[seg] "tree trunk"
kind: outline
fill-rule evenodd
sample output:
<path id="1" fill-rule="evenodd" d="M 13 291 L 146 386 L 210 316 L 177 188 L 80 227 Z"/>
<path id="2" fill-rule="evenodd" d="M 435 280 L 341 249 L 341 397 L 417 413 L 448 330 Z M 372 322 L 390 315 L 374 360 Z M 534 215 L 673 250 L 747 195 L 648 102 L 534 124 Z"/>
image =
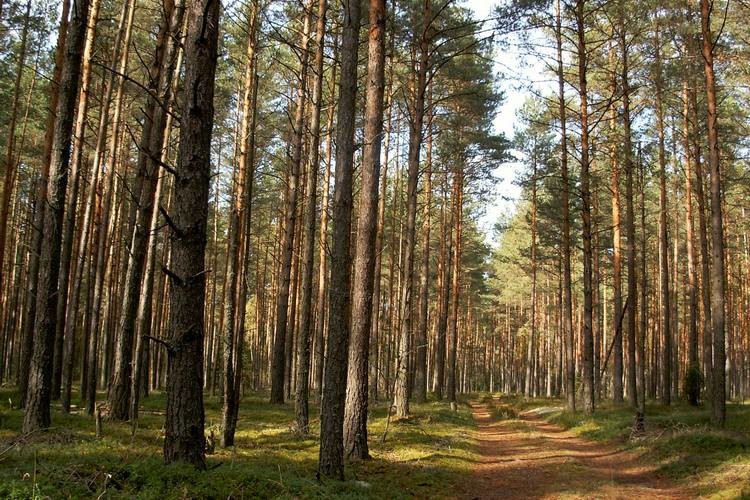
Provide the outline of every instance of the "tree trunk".
<path id="1" fill-rule="evenodd" d="M 328 236 L 330 183 L 332 159 L 334 114 L 337 108 L 332 101 L 329 106 L 326 128 L 326 147 L 325 170 L 323 181 L 323 190 L 321 204 L 321 214 L 318 258 L 319 262 L 318 277 L 318 286 L 316 302 L 315 347 L 314 377 L 318 401 L 322 401 L 324 365 L 325 347 L 325 333 L 327 322 L 326 314 L 328 281 Z M 329 91 L 333 96 L 336 82 L 336 64 L 331 71 L 330 86 Z M 334 54 L 338 54 L 337 38 L 334 38 Z"/>
<path id="2" fill-rule="evenodd" d="M 450 316 L 448 322 L 447 341 L 448 347 L 447 358 L 447 379 L 446 383 L 447 399 L 454 409 L 456 403 L 457 373 L 456 369 L 458 336 L 458 324 L 460 304 L 461 268 L 461 255 L 462 247 L 461 243 L 462 229 L 463 197 L 463 171 L 461 165 L 454 170 L 452 202 L 453 236 L 452 248 L 453 247 L 451 269 L 451 294 Z"/>
<path id="3" fill-rule="evenodd" d="M 55 64 L 49 90 L 48 110 L 45 131 L 44 153 L 36 193 L 32 227 L 33 235 L 29 253 L 28 276 L 28 285 L 26 293 L 26 306 L 24 312 L 23 329 L 21 337 L 22 342 L 19 358 L 19 368 L 17 380 L 20 407 L 25 406 L 33 346 L 39 271 L 41 249 L 43 238 L 44 214 L 46 210 L 45 200 L 47 195 L 47 187 L 52 156 L 56 114 L 59 103 L 60 85 L 66 52 L 66 43 L 69 25 L 68 19 L 70 7 L 70 0 L 63 0 L 55 54 Z"/>
<path id="4" fill-rule="evenodd" d="M 660 276 L 661 302 L 662 307 L 661 314 L 662 361 L 661 372 L 661 400 L 666 405 L 671 404 L 671 387 L 672 341 L 670 325 L 671 313 L 670 303 L 669 256 L 668 251 L 669 247 L 667 221 L 666 164 L 664 128 L 664 115 L 662 97 L 661 54 L 658 22 L 656 27 L 655 54 L 655 98 L 658 146 L 659 184 L 659 208 L 660 212 L 659 225 L 659 254 Z"/>
<path id="5" fill-rule="evenodd" d="M 617 140 L 617 109 L 612 105 L 610 129 L 615 139 L 611 141 L 611 193 L 612 215 L 612 230 L 613 252 L 612 257 L 613 319 L 612 325 L 613 345 L 612 397 L 615 403 L 621 403 L 623 399 L 623 345 L 622 328 L 618 321 L 622 310 L 622 233 L 620 187 L 619 148 L 619 140 Z M 612 96 L 617 94 L 617 74 L 612 77 Z M 615 68 L 615 55 L 613 50 L 610 55 L 610 60 Z"/>
<path id="6" fill-rule="evenodd" d="M 239 158 L 233 195 L 234 199 L 229 221 L 229 236 L 227 250 L 230 255 L 226 274 L 228 291 L 225 295 L 223 367 L 224 378 L 221 447 L 234 446 L 234 436 L 237 422 L 235 408 L 239 403 L 240 395 L 234 378 L 241 377 L 240 363 L 243 338 L 239 333 L 244 330 L 244 322 L 236 320 L 236 316 L 244 317 L 245 302 L 239 298 L 244 296 L 242 282 L 247 271 L 246 264 L 247 256 L 241 245 L 243 235 L 246 242 L 245 247 L 249 251 L 250 247 L 247 243 L 251 235 L 246 230 L 250 221 L 250 201 L 254 172 L 255 73 L 257 20 L 259 15 L 257 2 L 249 6 L 247 25 L 248 43 L 246 51 L 246 63 L 242 103 L 242 116 L 239 133 Z"/>
<path id="7" fill-rule="evenodd" d="M 583 334 L 583 385 L 584 409 L 586 413 L 592 413 L 594 409 L 593 340 L 592 324 L 593 320 L 592 261 L 592 233 L 590 192 L 590 178 L 589 169 L 590 165 L 588 109 L 587 70 L 587 50 L 585 36 L 585 0 L 577 0 L 576 6 L 578 66 L 581 124 L 581 173 L 580 177 L 582 206 L 581 210 L 583 227 L 583 287 L 584 303 Z"/>
<path id="8" fill-rule="evenodd" d="M 385 35 L 386 11 L 385 0 L 371 0 L 369 8 L 369 27 L 367 83 L 365 111 L 364 144 L 361 172 L 361 191 L 358 209 L 359 215 L 357 223 L 356 254 L 354 265 L 354 274 L 357 285 L 353 291 L 351 337 L 349 352 L 348 380 L 346 394 L 344 430 L 344 447 L 346 460 L 363 460 L 369 458 L 367 438 L 369 345 L 371 328 L 374 279 L 376 225 L 378 216 L 378 199 L 381 149 L 383 128 L 383 109 L 385 78 Z"/>
<path id="9" fill-rule="evenodd" d="M 181 106 L 182 112 L 179 149 L 172 212 L 173 231 L 170 278 L 170 305 L 169 309 L 167 395 L 164 452 L 165 463 L 188 462 L 199 468 L 205 468 L 204 410 L 203 405 L 203 353 L 205 285 L 205 270 L 204 266 L 207 226 L 208 200 L 211 174 L 210 151 L 213 117 L 214 78 L 217 60 L 220 2 L 216 0 L 191 0 L 186 14 L 188 22 L 185 44 L 185 75 Z"/>
<path id="10" fill-rule="evenodd" d="M 60 263 L 61 228 L 67 184 L 74 111 L 79 85 L 82 55 L 90 4 L 89 0 L 74 0 L 67 39 L 65 58 L 59 86 L 60 98 L 56 111 L 54 139 L 53 143 L 49 178 L 45 202 L 46 206 L 43 227 L 43 237 L 39 262 L 39 278 L 34 326 L 34 339 L 23 428 L 24 433 L 48 428 L 51 422 L 50 409 L 53 345 L 54 344 L 57 291 Z"/>
<path id="11" fill-rule="evenodd" d="M 135 0 L 129 0 L 123 9 L 114 48 L 113 61 L 117 61 L 117 71 L 121 77 L 113 72 L 108 78 L 106 91 L 101 112 L 89 186 L 89 191 L 85 206 L 81 232 L 76 259 L 70 272 L 73 279 L 65 313 L 64 338 L 64 346 L 62 359 L 61 394 L 63 410 L 68 412 L 70 408 L 78 307 L 83 279 L 86 268 L 89 247 L 91 242 L 96 241 L 92 236 L 94 232 L 92 228 L 99 185 L 100 166 L 104 158 L 109 120 L 109 108 L 115 86 L 117 87 L 114 112 L 112 117 L 113 127 L 113 136 L 118 136 L 120 132 L 122 101 L 124 78 L 126 72 L 135 6 Z M 60 304 L 58 304 L 58 313 L 60 313 Z"/>
<path id="12" fill-rule="evenodd" d="M 574 411 L 576 403 L 575 398 L 575 370 L 574 347 L 574 334 L 572 318 L 572 291 L 571 262 L 570 221 L 570 185 L 568 167 L 566 107 L 564 89 L 564 74 L 562 48 L 561 0 L 556 0 L 555 4 L 556 24 L 556 30 L 558 90 L 561 138 L 561 166 L 562 189 L 561 197 L 562 211 L 562 249 L 563 271 L 563 320 L 565 335 L 566 394 L 568 410 Z"/>
<path id="13" fill-rule="evenodd" d="M 635 239 L 635 220 L 633 187 L 634 183 L 633 177 L 634 175 L 630 105 L 629 64 L 629 49 L 627 44 L 624 17 L 625 13 L 621 11 L 620 26 L 621 74 L 622 96 L 623 143 L 624 151 L 623 158 L 626 177 L 626 218 L 625 222 L 627 242 L 627 297 L 629 305 L 627 311 L 627 356 L 628 366 L 626 384 L 627 394 L 629 402 L 634 408 L 637 404 L 636 363 L 636 329 L 637 301 L 637 287 Z"/>
<path id="14" fill-rule="evenodd" d="M 438 273 L 439 279 L 437 312 L 435 367 L 434 391 L 437 399 L 442 399 L 444 390 L 446 347 L 446 336 L 448 320 L 450 292 L 449 284 L 451 280 L 451 269 L 452 247 L 446 208 L 447 202 L 447 172 L 443 177 L 443 197 L 441 205 L 440 255 Z"/>
<path id="15" fill-rule="evenodd" d="M 64 332 L 72 254 L 80 178 L 80 172 L 83 160 L 83 150 L 85 139 L 89 94 L 89 90 L 91 83 L 91 59 L 96 37 L 96 26 L 98 21 L 100 6 L 100 1 L 93 1 L 91 7 L 91 12 L 87 27 L 86 39 L 83 50 L 80 89 L 80 94 L 78 99 L 70 166 L 69 188 L 66 195 L 61 241 L 61 250 L 57 305 L 56 309 L 55 334 L 53 357 L 52 398 L 56 399 L 60 398 Z"/>
<path id="16" fill-rule="evenodd" d="M 432 150 L 433 146 L 432 127 L 433 111 L 431 86 L 428 98 L 428 130 L 426 160 L 426 165 L 424 173 L 424 202 L 422 222 L 422 258 L 419 288 L 419 313 L 415 339 L 414 399 L 418 403 L 424 403 L 427 398 L 427 355 L 428 341 L 427 334 L 429 318 L 429 282 L 430 260 L 430 216 L 432 205 L 432 187 L 431 183 L 432 169 Z"/>
<path id="17" fill-rule="evenodd" d="M 151 126 L 144 127 L 139 148 L 138 167 L 141 189 L 132 223 L 132 236 L 130 240 L 126 271 L 124 278 L 124 292 L 118 326 L 114 364 L 114 373 L 110 389 L 110 420 L 127 420 L 130 413 L 133 347 L 137 311 L 149 238 L 148 233 L 159 174 L 159 164 L 163 149 L 168 110 L 172 96 L 172 79 L 178 55 L 178 44 L 183 24 L 184 0 L 177 0 L 174 4 L 166 5 L 164 31 L 158 39 L 164 44 L 157 45 L 155 61 L 156 72 L 152 88 L 156 95 L 153 107 L 147 106 L 153 112 L 144 118 Z"/>
<path id="18" fill-rule="evenodd" d="M 321 441 L 319 454 L 318 475 L 344 480 L 344 470 L 343 427 L 349 342 L 351 293 L 350 254 L 355 116 L 357 85 L 357 68 L 360 20 L 360 1 L 348 0 L 343 4 L 342 13 L 343 36 L 342 41 L 341 74 L 337 119 L 336 161 L 331 264 L 331 282 L 329 313 L 329 328 L 326 351 L 323 395 L 321 409 Z"/>
<path id="19" fill-rule="evenodd" d="M 537 290 L 537 210 L 537 164 L 536 151 L 531 159 L 532 163 L 531 196 L 531 225 L 530 229 L 531 233 L 531 269 L 532 279 L 531 292 L 530 333 L 527 346 L 526 373 L 524 391 L 524 395 L 528 398 L 535 395 L 533 388 L 533 367 L 536 360 L 536 354 L 535 347 L 537 332 L 536 318 L 537 300 L 536 294 Z"/>
<path id="20" fill-rule="evenodd" d="M 724 235 L 722 213 L 722 199 L 720 171 L 720 159 L 717 118 L 717 102 L 715 77 L 713 64 L 714 56 L 714 43 L 710 22 L 711 6 L 708 0 L 700 0 L 701 16 L 702 48 L 706 84 L 707 102 L 708 154 L 710 177 L 711 217 L 711 301 L 713 345 L 712 402 L 711 421 L 713 425 L 723 427 L 726 419 L 725 340 L 725 270 Z"/>
<path id="21" fill-rule="evenodd" d="M 422 32 L 418 42 L 419 60 L 415 61 L 417 68 L 414 78 L 414 92 L 410 102 L 408 164 L 406 203 L 406 217 L 403 260 L 401 268 L 402 276 L 402 284 L 399 305 L 401 311 L 399 344 L 394 402 L 397 417 L 403 418 L 409 415 L 409 350 L 413 318 L 413 279 L 416 225 L 417 197 L 421 145 L 423 137 L 423 123 L 425 111 L 425 103 L 430 39 L 428 31 L 433 20 L 431 0 L 424 0 Z"/>
<path id="22" fill-rule="evenodd" d="M 314 64 L 315 76 L 312 100 L 312 113 L 310 126 L 311 140 L 309 151 L 306 193 L 307 203 L 303 230 L 304 234 L 302 246 L 302 268 L 300 306 L 300 324 L 297 345 L 297 358 L 298 362 L 295 398 L 295 411 L 298 431 L 307 435 L 309 422 L 309 399 L 310 343 L 311 331 L 314 327 L 312 309 L 313 278 L 316 222 L 318 218 L 317 205 L 317 182 L 319 166 L 320 132 L 320 118 L 322 102 L 323 72 L 326 26 L 327 0 L 318 0 L 315 44 L 316 48 Z"/>
<path id="23" fill-rule="evenodd" d="M 286 359 L 287 328 L 292 265 L 296 228 L 299 175 L 303 152 L 304 120 L 305 114 L 309 59 L 309 44 L 311 25 L 311 8 L 312 0 L 306 0 L 304 7 L 304 24 L 300 47 L 301 58 L 298 90 L 293 130 L 294 138 L 289 169 L 288 197 L 286 203 L 284 233 L 282 248 L 280 283 L 276 307 L 276 322 L 271 370 L 272 377 L 270 402 L 281 405 L 284 401 L 284 387 L 286 363 L 292 361 Z"/>
<path id="24" fill-rule="evenodd" d="M 6 239 L 11 199 L 15 184 L 17 165 L 15 147 L 16 129 L 18 113 L 22 91 L 21 81 L 24 72 L 27 53 L 27 45 L 31 7 L 31 0 L 27 0 L 17 61 L 13 95 L 10 112 L 10 118 L 8 126 L 8 136 L 6 146 L 6 155 L 4 165 L 4 183 L 2 199 L 0 203 L 0 321 L 2 321 L 3 313 L 5 287 L 4 270 L 4 261 L 6 245 Z"/>
<path id="25" fill-rule="evenodd" d="M 685 390 L 689 403 L 693 406 L 697 406 L 700 392 L 698 349 L 698 308 L 697 285 L 697 267 L 695 255 L 693 208 L 693 188 L 692 184 L 693 166 L 692 137 L 693 131 L 690 121 L 690 99 L 689 82 L 687 76 L 683 82 L 683 126 L 685 185 L 685 212 L 688 288 L 687 292 L 688 298 L 688 369 L 685 381 Z"/>

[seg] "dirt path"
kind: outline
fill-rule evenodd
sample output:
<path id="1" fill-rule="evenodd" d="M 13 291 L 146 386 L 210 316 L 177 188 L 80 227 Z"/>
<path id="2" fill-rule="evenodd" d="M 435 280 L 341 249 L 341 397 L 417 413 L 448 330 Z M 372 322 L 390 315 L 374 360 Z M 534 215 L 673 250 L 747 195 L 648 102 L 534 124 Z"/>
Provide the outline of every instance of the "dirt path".
<path id="1" fill-rule="evenodd" d="M 478 427 L 477 436 L 482 457 L 475 470 L 476 483 L 469 488 L 468 498 L 618 498 L 626 499 L 641 498 L 692 498 L 688 491 L 676 488 L 667 481 L 658 477 L 654 467 L 647 464 L 639 455 L 599 443 L 588 441 L 545 421 L 532 411 L 520 414 L 519 419 L 499 420 L 492 419 L 492 407 L 475 401 L 472 405 L 473 417 Z"/>

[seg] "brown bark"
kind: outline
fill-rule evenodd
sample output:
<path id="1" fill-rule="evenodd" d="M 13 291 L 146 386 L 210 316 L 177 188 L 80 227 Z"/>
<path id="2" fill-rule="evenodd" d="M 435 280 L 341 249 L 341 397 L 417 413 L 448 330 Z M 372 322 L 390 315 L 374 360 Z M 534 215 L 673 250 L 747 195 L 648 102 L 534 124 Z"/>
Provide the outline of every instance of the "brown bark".
<path id="1" fill-rule="evenodd" d="M 369 346 L 372 317 L 376 232 L 381 149 L 383 128 L 383 110 L 385 79 L 385 35 L 386 11 L 385 0 L 371 0 L 369 7 L 369 27 L 367 81 L 365 110 L 364 143 L 361 173 L 361 188 L 358 208 L 359 216 L 357 221 L 356 254 L 353 273 L 357 284 L 353 291 L 351 335 L 348 358 L 348 376 L 344 420 L 344 448 L 346 460 L 362 460 L 370 458 L 367 440 Z"/>
<path id="2" fill-rule="evenodd" d="M 611 190 L 613 254 L 612 259 L 613 319 L 613 354 L 612 395 L 615 403 L 621 403 L 623 399 L 623 345 L 622 330 L 617 321 L 622 309 L 622 233 L 620 189 L 619 142 L 617 135 L 617 111 L 614 105 L 611 109 L 610 124 L 612 136 L 611 141 Z M 614 96 L 617 91 L 617 76 L 613 75 L 611 92 Z M 614 63 L 614 50 L 610 54 L 610 61 Z"/>
<path id="3" fill-rule="evenodd" d="M 55 129 L 45 207 L 41 253 L 39 261 L 39 277 L 34 332 L 33 355 L 31 359 L 26 409 L 23 425 L 23 433 L 49 427 L 53 345 L 54 341 L 57 289 L 60 261 L 60 248 L 62 220 L 67 183 L 75 103 L 78 93 L 82 55 L 90 4 L 89 0 L 74 0 L 67 39 L 65 57 L 60 82 L 60 99 L 56 110 Z"/>
<path id="4" fill-rule="evenodd" d="M 285 220 L 280 273 L 280 284 L 277 296 L 275 333 L 274 338 L 273 357 L 271 365 L 271 403 L 280 404 L 284 402 L 284 388 L 286 363 L 291 361 L 286 356 L 288 311 L 291 282 L 292 261 L 294 254 L 294 249 L 299 191 L 299 178 L 303 152 L 304 123 L 309 61 L 309 44 L 311 25 L 311 0 L 306 0 L 304 7 L 304 17 L 300 48 L 300 71 L 293 127 L 293 138 L 292 151 L 289 167 L 288 194 L 284 211 Z"/>
<path id="5" fill-rule="evenodd" d="M 350 323 L 351 292 L 350 249 L 352 204 L 354 138 L 357 85 L 357 67 L 360 19 L 360 1 L 348 0 L 343 4 L 341 21 L 343 26 L 341 76 L 337 117 L 335 185 L 333 215 L 329 317 L 329 328 L 326 351 L 323 395 L 321 409 L 321 442 L 319 455 L 318 474 L 343 480 L 343 461 L 344 457 L 343 440 L 344 402 L 346 384 Z"/>
<path id="6" fill-rule="evenodd" d="M 623 160 L 626 177 L 626 205 L 625 226 L 627 241 L 627 297 L 629 304 L 627 313 L 627 368 L 626 391 L 629 402 L 633 407 L 637 406 L 636 332 L 637 294 L 636 256 L 634 197 L 633 191 L 634 175 L 630 104 L 629 61 L 629 48 L 627 43 L 624 18 L 625 14 L 621 9 L 620 16 L 621 85 L 622 89 L 623 155 Z"/>
<path id="7" fill-rule="evenodd" d="M 248 240 L 250 236 L 246 229 L 249 222 L 249 207 L 254 171 L 254 117 L 256 33 L 258 14 L 258 5 L 254 3 L 249 7 L 248 18 L 248 40 L 242 102 L 242 116 L 239 132 L 239 158 L 233 192 L 233 201 L 229 221 L 229 233 L 227 251 L 230 255 L 226 274 L 228 290 L 224 298 L 225 305 L 223 340 L 223 401 L 221 447 L 234 446 L 234 436 L 237 422 L 235 408 L 239 403 L 239 395 L 234 378 L 241 376 L 241 370 L 237 370 L 241 358 L 240 349 L 242 341 L 243 322 L 236 321 L 236 316 L 241 316 L 245 306 L 244 301 L 239 300 L 244 288 L 241 285 L 242 277 L 247 273 L 245 252 L 240 244 L 242 239 Z"/>
<path id="8" fill-rule="evenodd" d="M 40 173 L 37 183 L 32 227 L 33 233 L 29 254 L 28 275 L 28 285 L 26 293 L 26 306 L 24 312 L 23 326 L 17 382 L 19 397 L 19 405 L 23 407 L 26 400 L 30 366 L 33 346 L 34 322 L 36 314 L 36 299 L 38 287 L 39 261 L 43 236 L 42 229 L 46 207 L 44 201 L 47 194 L 47 188 L 53 145 L 56 112 L 59 102 L 60 84 L 66 51 L 66 45 L 69 23 L 70 0 L 63 0 L 55 54 L 55 64 L 49 90 L 48 112 L 45 129 L 44 150 Z"/>
<path id="9" fill-rule="evenodd" d="M 90 84 L 91 86 L 91 61 L 96 35 L 96 27 L 98 20 L 100 5 L 100 1 L 94 1 L 91 6 L 91 12 L 87 27 L 86 39 L 83 51 L 80 88 L 73 134 L 73 142 L 70 163 L 69 186 L 66 195 L 62 231 L 59 279 L 58 289 L 60 293 L 57 300 L 55 336 L 53 356 L 52 399 L 60 398 L 64 332 L 66 311 L 68 299 L 68 290 L 70 279 L 72 254 L 74 242 L 73 238 L 76 221 L 79 188 L 85 138 Z"/>
<path id="10" fill-rule="evenodd" d="M 562 51 L 561 0 L 556 0 L 555 4 L 556 26 L 555 30 L 557 55 L 558 94 L 559 104 L 561 139 L 561 167 L 562 189 L 561 195 L 562 213 L 562 250 L 563 272 L 563 322 L 565 334 L 566 394 L 567 406 L 569 410 L 575 410 L 575 371 L 574 348 L 574 334 L 572 316 L 572 294 L 570 225 L 570 184 L 568 166 L 567 137 L 567 110 L 565 101 L 563 59 Z"/>
<path id="11" fill-rule="evenodd" d="M 140 142 L 137 168 L 141 189 L 134 216 L 130 225 L 132 230 L 124 279 L 124 289 L 117 331 L 116 345 L 114 355 L 114 371 L 109 393 L 110 411 L 110 420 L 128 420 L 130 412 L 133 348 L 139 293 L 141 287 L 148 243 L 149 229 L 158 179 L 159 169 L 164 143 L 167 114 L 172 96 L 172 80 L 177 59 L 179 42 L 183 24 L 184 0 L 165 2 L 163 44 L 157 45 L 155 60 L 156 71 L 152 89 L 155 102 L 147 106 L 152 112 L 144 118 L 151 126 L 144 127 Z"/>
<path id="12" fill-rule="evenodd" d="M 448 320 L 450 292 L 452 248 L 449 225 L 446 207 L 447 203 L 447 172 L 443 180 L 443 199 L 441 205 L 440 254 L 438 264 L 438 274 L 439 278 L 436 335 L 435 372 L 434 391 L 437 398 L 442 400 L 444 387 L 445 373 L 446 343 L 446 336 Z"/>
<path id="13" fill-rule="evenodd" d="M 447 399 L 455 410 L 457 383 L 457 352 L 459 328 L 458 329 L 460 303 L 461 269 L 462 243 L 461 245 L 462 229 L 463 201 L 463 184 L 464 180 L 463 165 L 454 169 L 453 176 L 452 211 L 453 232 L 452 239 L 450 307 L 446 340 L 447 344 L 446 389 Z"/>
<path id="14" fill-rule="evenodd" d="M 660 268 L 661 314 L 662 359 L 660 392 L 662 402 L 668 406 L 671 402 L 671 388 L 672 340 L 670 327 L 671 313 L 670 303 L 669 256 L 668 251 L 669 247 L 667 221 L 666 166 L 664 118 L 662 95 L 661 53 L 659 35 L 659 24 L 656 28 L 655 53 L 655 98 L 658 146 L 659 184 L 659 262 Z"/>
<path id="15" fill-rule="evenodd" d="M 527 398 L 536 395 L 534 387 L 534 375 L 533 368 L 537 360 L 536 344 L 537 330 L 536 314 L 537 306 L 537 173 L 538 165 L 535 151 L 531 159 L 532 163 L 531 196 L 531 222 L 530 226 L 531 238 L 531 271 L 532 277 L 530 313 L 530 333 L 527 345 L 526 362 L 526 369 L 524 389 L 524 394 Z"/>
<path id="16" fill-rule="evenodd" d="M 168 340 L 167 398 L 164 447 L 165 463 L 188 462 L 199 468 L 205 468 L 205 449 L 203 395 L 203 354 L 205 283 L 206 272 L 204 265 L 207 230 L 208 200 L 211 174 L 210 151 L 213 117 L 214 78 L 217 60 L 220 2 L 216 0 L 191 0 L 187 7 L 187 34 L 185 42 L 185 57 L 184 86 L 181 102 L 182 113 L 172 212 L 172 238 Z"/>
<path id="17" fill-rule="evenodd" d="M 151 330 L 153 299 L 153 290 L 155 277 L 157 246 L 159 231 L 159 211 L 161 195 L 165 188 L 165 184 L 169 181 L 163 168 L 157 167 L 157 182 L 154 195 L 154 207 L 150 215 L 148 247 L 145 258 L 144 276 L 141 284 L 135 321 L 135 344 L 130 392 L 131 393 L 129 415 L 130 420 L 137 420 L 141 393 L 147 394 L 148 388 L 148 372 L 143 373 L 147 365 L 147 355 L 150 351 L 147 337 L 154 334 Z M 162 146 L 159 153 L 160 163 L 167 164 L 169 160 L 169 146 L 173 117 L 173 101 L 170 101 Z M 182 47 L 178 47 L 177 61 L 172 69 L 173 73 L 171 81 L 173 96 L 176 92 L 184 53 Z M 168 249 L 164 249 L 167 256 L 163 260 L 168 260 Z"/>
<path id="18" fill-rule="evenodd" d="M 576 6 L 578 71 L 580 101 L 581 139 L 581 172 L 580 176 L 582 205 L 581 209 L 583 232 L 583 286 L 584 306 L 583 329 L 583 387 L 584 409 L 586 413 L 592 413 L 594 409 L 594 399 L 595 393 L 593 367 L 593 324 L 592 257 L 592 237 L 590 176 L 589 172 L 590 166 L 588 107 L 587 72 L 588 62 L 585 34 L 585 0 L 577 0 Z"/>
<path id="19" fill-rule="evenodd" d="M 120 132 L 119 128 L 122 103 L 124 76 L 117 76 L 113 71 L 108 77 L 106 90 L 101 111 L 96 143 L 89 181 L 89 191 L 85 205 L 81 231 L 76 257 L 70 271 L 72 281 L 65 310 L 58 303 L 58 329 L 62 312 L 65 323 L 63 335 L 64 346 L 62 358 L 61 391 L 62 406 L 65 412 L 69 411 L 70 406 L 78 308 L 90 241 L 96 241 L 91 238 L 96 198 L 99 191 L 99 177 L 106 145 L 109 120 L 109 109 L 114 89 L 116 85 L 115 107 L 112 118 L 114 129 L 113 135 L 117 136 Z M 126 74 L 134 11 L 135 0 L 131 0 L 124 4 L 114 48 L 113 60 L 117 62 L 117 72 L 121 75 Z"/>
<path id="20" fill-rule="evenodd" d="M 4 265 L 7 231 L 11 199 L 17 175 L 17 165 L 15 148 L 17 119 L 22 91 L 21 81 L 24 71 L 27 52 L 27 46 L 31 5 L 31 0 L 27 0 L 18 53 L 14 86 L 13 98 L 10 111 L 10 119 L 8 125 L 8 134 L 3 172 L 4 178 L 3 194 L 0 203 L 0 321 L 2 321 L 4 304 L 3 296 L 5 292 Z"/>
<path id="21" fill-rule="evenodd" d="M 697 405 L 699 393 L 697 374 L 699 370 L 698 347 L 698 308 L 697 285 L 697 266 L 695 254 L 695 236 L 693 210 L 693 187 L 692 178 L 693 172 L 692 141 L 691 137 L 693 132 L 690 121 L 690 111 L 689 84 L 687 77 L 683 83 L 683 129 L 684 151 L 685 185 L 685 215 L 688 286 L 687 292 L 688 296 L 688 371 L 694 370 L 695 380 L 686 379 L 686 390 L 689 402 L 693 405 Z M 695 383 L 695 387 L 688 386 Z"/>
<path id="22" fill-rule="evenodd" d="M 433 112 L 432 93 L 430 88 L 427 105 L 429 114 L 427 126 L 428 130 L 426 160 L 426 164 L 424 172 L 424 203 L 422 219 L 422 257 L 419 286 L 419 313 L 415 336 L 414 355 L 415 359 L 414 376 L 414 398 L 417 403 L 424 403 L 427 398 L 427 361 L 429 309 L 430 236 L 430 216 L 432 205 L 432 187 L 431 183 L 432 171 L 432 151 L 433 147 L 432 126 Z"/>
<path id="23" fill-rule="evenodd" d="M 711 27 L 711 6 L 708 0 L 700 0 L 701 17 L 702 51 L 706 84 L 708 145 L 708 158 L 710 178 L 711 228 L 711 302 L 713 345 L 713 359 L 711 423 L 722 428 L 726 418 L 726 400 L 725 305 L 725 251 L 723 222 L 722 215 L 722 190 L 720 174 L 720 159 L 717 117 L 717 100 L 714 67 L 714 42 Z"/>
<path id="24" fill-rule="evenodd" d="M 433 19 L 431 0 L 423 0 L 422 28 L 419 38 L 415 41 L 418 46 L 419 59 L 415 62 L 417 67 L 412 84 L 413 92 L 409 106 L 409 136 L 406 204 L 406 218 L 404 232 L 404 244 L 403 261 L 401 266 L 402 284 L 399 303 L 400 310 L 399 341 L 394 402 L 397 417 L 405 417 L 409 415 L 409 359 L 413 316 L 413 279 L 416 231 L 417 196 L 421 148 L 422 144 L 430 44 L 430 29 Z"/>
<path id="25" fill-rule="evenodd" d="M 322 101 L 324 59 L 326 26 L 327 0 L 318 0 L 316 28 L 314 69 L 315 73 L 312 100 L 312 114 L 310 122 L 311 143 L 309 147 L 308 169 L 306 183 L 307 210 L 304 221 L 304 234 L 302 246 L 302 268 L 300 306 L 300 320 L 297 347 L 297 382 L 295 392 L 295 411 L 298 430 L 304 434 L 308 433 L 309 415 L 309 400 L 310 342 L 311 332 L 314 328 L 312 310 L 313 278 L 316 222 L 318 217 L 317 206 L 317 185 L 320 151 L 320 120 Z"/>
<path id="26" fill-rule="evenodd" d="M 318 245 L 318 259 L 319 263 L 318 276 L 318 287 L 316 301 L 315 345 L 314 378 L 318 401 L 322 401 L 325 345 L 325 332 L 327 323 L 326 312 L 327 308 L 328 258 L 328 238 L 330 182 L 332 161 L 333 137 L 333 125 L 336 108 L 331 101 L 329 105 L 326 128 L 326 147 L 325 170 L 323 181 L 321 207 L 320 233 Z M 336 65 L 333 65 L 329 91 L 333 95 L 336 82 Z M 334 53 L 337 53 L 337 37 L 334 41 Z"/>

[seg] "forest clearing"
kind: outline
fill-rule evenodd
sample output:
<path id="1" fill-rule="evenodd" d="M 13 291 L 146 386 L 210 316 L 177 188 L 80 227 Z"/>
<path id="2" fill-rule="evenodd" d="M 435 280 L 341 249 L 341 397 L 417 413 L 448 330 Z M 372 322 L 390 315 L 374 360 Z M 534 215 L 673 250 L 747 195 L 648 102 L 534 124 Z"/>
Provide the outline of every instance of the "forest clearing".
<path id="1" fill-rule="evenodd" d="M 750 4 L 743 0 L 0 0 L 0 498 L 741 498 L 750 496 L 750 22 Z"/>

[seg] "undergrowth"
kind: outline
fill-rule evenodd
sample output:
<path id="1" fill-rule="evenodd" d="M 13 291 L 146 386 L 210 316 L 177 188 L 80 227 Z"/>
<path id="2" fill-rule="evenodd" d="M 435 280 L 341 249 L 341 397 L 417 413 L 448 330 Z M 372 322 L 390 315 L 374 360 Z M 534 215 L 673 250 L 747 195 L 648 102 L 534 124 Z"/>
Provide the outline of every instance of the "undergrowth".
<path id="1" fill-rule="evenodd" d="M 319 420 L 313 419 L 308 437 L 295 433 L 293 403 L 270 405 L 264 395 L 247 395 L 241 405 L 235 447 L 225 450 L 218 448 L 207 459 L 207 471 L 198 471 L 187 465 L 165 465 L 162 460 L 164 394 L 156 393 L 145 399 L 135 435 L 129 423 L 105 423 L 103 437 L 95 438 L 95 421 L 75 408 L 72 415 L 64 415 L 57 406 L 53 408 L 53 427 L 49 431 L 25 436 L 18 435 L 22 420 L 22 411 L 10 408 L 11 390 L 1 390 L 0 395 L 0 498 L 135 498 L 154 499 L 189 498 L 360 498 L 453 497 L 460 494 L 478 453 L 471 435 L 473 425 L 469 409 L 462 405 L 457 412 L 451 411 L 446 403 L 432 402 L 412 406 L 412 417 L 402 421 L 391 420 L 386 441 L 381 442 L 386 420 L 385 405 L 375 405 L 371 412 L 369 429 L 372 460 L 346 465 L 346 481 L 316 480 Z M 217 437 L 221 406 L 216 398 L 206 397 L 206 421 L 207 435 L 213 428 Z M 317 415 L 317 408 L 313 407 L 310 415 Z"/>

